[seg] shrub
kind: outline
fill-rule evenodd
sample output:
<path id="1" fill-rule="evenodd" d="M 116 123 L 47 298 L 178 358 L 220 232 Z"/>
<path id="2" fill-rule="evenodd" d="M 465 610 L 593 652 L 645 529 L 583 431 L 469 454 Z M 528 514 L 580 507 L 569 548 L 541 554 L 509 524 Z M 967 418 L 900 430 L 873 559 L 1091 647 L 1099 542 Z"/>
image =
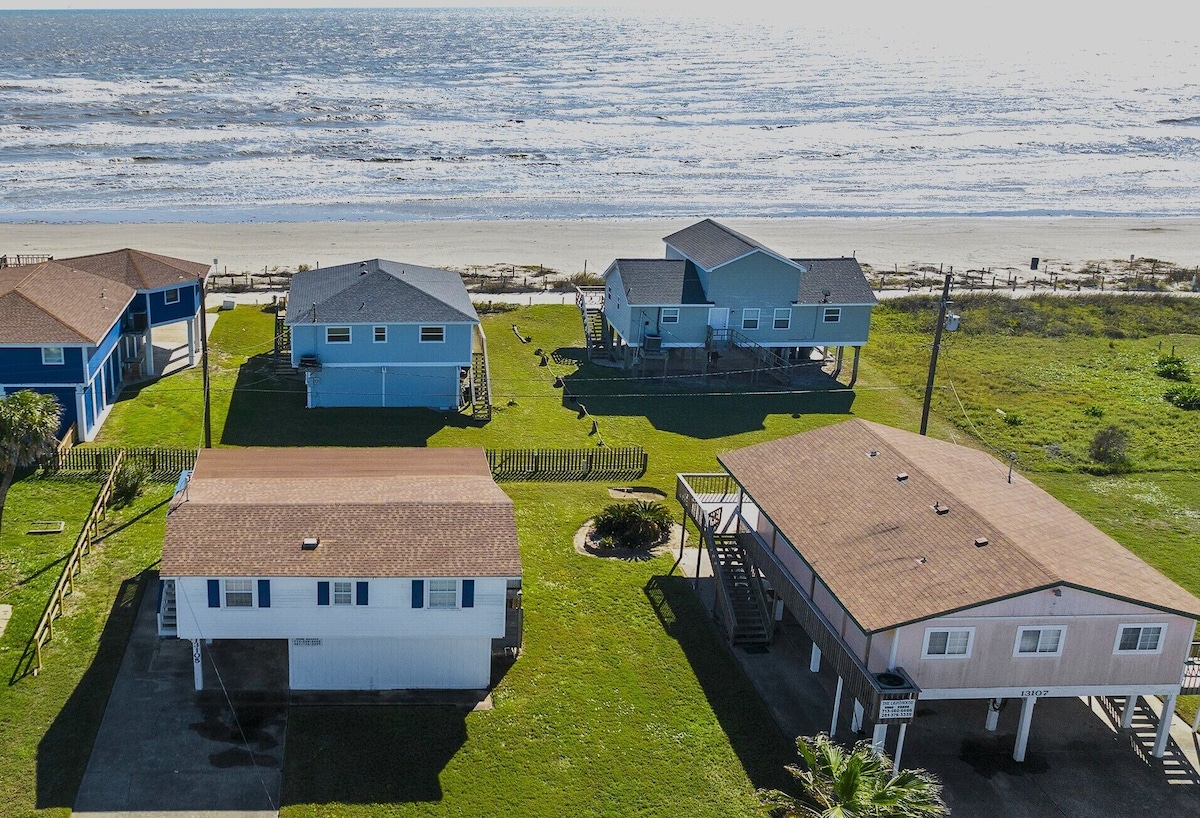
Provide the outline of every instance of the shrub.
<path id="1" fill-rule="evenodd" d="M 1003 417 L 1004 422 L 1008 425 L 1013 426 L 1019 426 L 1024 423 L 1024 419 L 1022 415 L 1015 413 L 1006 413 Z"/>
<path id="2" fill-rule="evenodd" d="M 1184 359 L 1175 355 L 1161 355 L 1153 366 L 1157 376 L 1176 381 L 1187 382 L 1191 380 L 1189 369 Z"/>
<path id="3" fill-rule="evenodd" d="M 1092 405 L 1084 409 L 1083 411 L 1085 415 L 1096 418 L 1104 417 L 1105 411 L 1102 406 Z"/>
<path id="4" fill-rule="evenodd" d="M 313 268 L 309 264 L 303 263 L 298 265 L 297 272 L 308 272 Z"/>
<path id="5" fill-rule="evenodd" d="M 496 314 L 514 311 L 518 309 L 519 305 L 510 302 L 496 301 L 472 301 L 473 305 L 479 315 L 494 313 Z"/>
<path id="6" fill-rule="evenodd" d="M 128 505 L 143 493 L 143 486 L 150 476 L 146 467 L 140 463 L 129 460 L 124 460 L 118 469 L 113 481 L 113 490 L 109 500 L 109 507 L 123 507 Z"/>
<path id="7" fill-rule="evenodd" d="M 1089 455 L 1095 461 L 1108 467 L 1121 467 L 1128 464 L 1128 448 L 1129 436 L 1127 431 L 1120 427 L 1111 425 L 1097 431 L 1089 447 Z"/>
<path id="8" fill-rule="evenodd" d="M 1185 384 L 1168 390 L 1163 397 L 1169 402 L 1181 409 L 1188 410 L 1200 409 L 1200 388 L 1192 384 Z"/>
<path id="9" fill-rule="evenodd" d="M 605 545 L 642 549 L 661 543 L 670 533 L 673 520 L 669 511 L 663 503 L 651 501 L 637 501 L 632 503 L 618 502 L 605 507 L 594 519 L 594 532 Z"/>

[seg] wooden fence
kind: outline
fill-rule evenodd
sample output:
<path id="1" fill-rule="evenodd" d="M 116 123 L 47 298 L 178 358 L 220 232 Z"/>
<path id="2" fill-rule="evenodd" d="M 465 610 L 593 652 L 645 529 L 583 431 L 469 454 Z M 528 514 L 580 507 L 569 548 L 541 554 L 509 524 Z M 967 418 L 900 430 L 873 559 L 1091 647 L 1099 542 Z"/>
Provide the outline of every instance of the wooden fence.
<path id="1" fill-rule="evenodd" d="M 77 447 L 57 452 L 47 464 L 46 470 L 53 474 L 68 476 L 97 476 L 110 471 L 119 458 L 123 457 L 126 462 L 144 467 L 151 479 L 171 481 L 176 480 L 181 472 L 194 469 L 197 453 L 195 449 L 155 447 L 123 448 L 111 447 Z"/>
<path id="2" fill-rule="evenodd" d="M 634 479 L 643 476 L 647 468 L 648 456 L 641 447 L 598 447 L 582 449 L 489 449 L 486 454 L 495 480 L 568 481 Z"/>
<path id="3" fill-rule="evenodd" d="M 53 638 L 53 621 L 64 613 L 64 597 L 74 592 L 74 578 L 82 571 L 82 558 L 91 552 L 92 545 L 98 533 L 100 522 L 106 517 L 108 502 L 112 495 L 114 480 L 124 458 L 123 451 L 118 449 L 112 460 L 111 467 L 66 561 L 61 574 L 51 594 L 45 609 L 26 648 L 25 655 L 19 663 L 14 678 L 31 670 L 36 676 L 42 668 L 42 646 Z"/>

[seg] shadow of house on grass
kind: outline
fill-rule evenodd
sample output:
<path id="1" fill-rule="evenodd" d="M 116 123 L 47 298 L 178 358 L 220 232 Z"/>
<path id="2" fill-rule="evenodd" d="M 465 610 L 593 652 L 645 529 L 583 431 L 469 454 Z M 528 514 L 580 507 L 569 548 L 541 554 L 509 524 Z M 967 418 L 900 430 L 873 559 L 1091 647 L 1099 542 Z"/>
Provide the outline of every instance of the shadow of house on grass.
<path id="1" fill-rule="evenodd" d="M 374 804 L 441 801 L 440 773 L 467 741 L 466 718 L 471 708 L 445 705 L 391 707 L 359 706 L 294 706 L 289 717 L 287 749 L 280 804 Z"/>
<path id="2" fill-rule="evenodd" d="M 148 570 L 123 582 L 118 591 L 102 632 L 94 659 L 38 745 L 36 767 L 36 804 L 38 809 L 62 808 L 71 809 L 74 805 L 114 682 L 117 676 L 145 589 L 157 580 L 157 572 Z"/>
<path id="3" fill-rule="evenodd" d="M 418 408 L 306 408 L 306 395 L 303 380 L 277 372 L 269 354 L 253 357 L 240 367 L 220 441 L 224 445 L 247 446 L 397 446 L 425 447 L 432 436 L 444 428 L 476 428 L 482 425 L 465 414 Z"/>
<path id="4" fill-rule="evenodd" d="M 792 790 L 795 784 L 783 769 L 785 765 L 797 761 L 794 740 L 783 735 L 738 663 L 725 647 L 705 608 L 692 590 L 687 578 L 679 575 L 653 576 L 644 588 L 645 594 L 664 629 L 682 648 L 721 726 L 753 785 L 757 788 Z"/>

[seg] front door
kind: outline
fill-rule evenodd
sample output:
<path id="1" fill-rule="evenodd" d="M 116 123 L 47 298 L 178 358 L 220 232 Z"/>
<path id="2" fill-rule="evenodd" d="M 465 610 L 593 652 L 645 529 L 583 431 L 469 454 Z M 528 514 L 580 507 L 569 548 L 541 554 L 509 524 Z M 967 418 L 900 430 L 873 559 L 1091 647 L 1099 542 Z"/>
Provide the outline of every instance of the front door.
<path id="1" fill-rule="evenodd" d="M 724 330 L 728 328 L 730 309 L 726 308 L 713 307 L 709 309 L 708 320 L 708 326 L 715 330 Z"/>

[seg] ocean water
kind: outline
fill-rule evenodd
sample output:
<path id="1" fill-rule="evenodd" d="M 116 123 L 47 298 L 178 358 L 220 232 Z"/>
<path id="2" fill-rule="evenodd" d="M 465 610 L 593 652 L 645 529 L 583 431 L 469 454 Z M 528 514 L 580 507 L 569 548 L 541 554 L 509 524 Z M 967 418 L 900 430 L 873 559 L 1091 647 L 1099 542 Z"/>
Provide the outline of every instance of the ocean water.
<path id="1" fill-rule="evenodd" d="M 1200 210 L 1200 57 L 1185 26 L 1142 42 L 1116 27 L 1105 37 L 1015 25 L 991 37 L 948 35 L 944 29 L 748 17 L 742 19 L 594 10 L 496 9 L 391 10 L 0 12 L 0 221 L 302 221 L 332 219 L 525 218 L 860 215 L 1196 215 Z"/>

